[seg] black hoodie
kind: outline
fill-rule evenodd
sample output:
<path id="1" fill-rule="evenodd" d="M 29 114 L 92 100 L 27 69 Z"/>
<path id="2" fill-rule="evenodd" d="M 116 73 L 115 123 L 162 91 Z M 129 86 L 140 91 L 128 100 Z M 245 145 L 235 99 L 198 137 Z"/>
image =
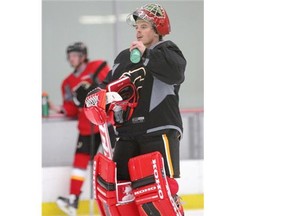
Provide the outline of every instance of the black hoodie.
<path id="1" fill-rule="evenodd" d="M 136 107 L 130 120 L 126 122 L 121 126 L 117 127 L 117 132 L 120 137 L 130 137 L 148 134 L 161 133 L 164 131 L 171 129 L 176 129 L 181 135 L 183 130 L 182 121 L 179 109 L 179 97 L 178 93 L 180 88 L 180 84 L 184 81 L 184 73 L 186 65 L 186 61 L 180 49 L 171 41 L 161 41 L 150 48 L 145 50 L 142 59 L 139 63 L 135 64 L 130 61 L 130 54 L 129 49 L 124 50 L 118 55 L 114 61 L 114 65 L 112 69 L 109 73 L 105 82 L 108 83 L 117 79 L 125 72 L 131 71 L 141 67 L 145 67 L 146 75 L 144 81 L 141 82 L 142 87 L 139 93 L 139 97 L 138 106 Z"/>

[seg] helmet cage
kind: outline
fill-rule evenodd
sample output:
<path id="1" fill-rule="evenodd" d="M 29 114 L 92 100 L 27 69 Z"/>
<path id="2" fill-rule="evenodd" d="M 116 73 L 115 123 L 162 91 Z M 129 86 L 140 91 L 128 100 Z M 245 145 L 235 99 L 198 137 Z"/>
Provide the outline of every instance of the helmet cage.
<path id="1" fill-rule="evenodd" d="M 123 111 L 123 116 L 124 122 L 129 121 L 132 116 L 133 113 L 135 108 L 137 105 L 138 98 L 138 94 L 135 85 L 132 83 L 128 83 L 130 84 L 127 84 L 118 90 L 117 93 L 124 99 L 121 101 L 116 101 L 110 104 L 107 104 L 106 106 L 106 110 L 108 110 L 108 116 L 111 115 L 112 112 L 111 112 L 115 106 L 121 106 L 121 107 Z M 114 122 L 115 126 L 119 126 L 119 124 L 117 125 L 116 121 L 115 124 Z"/>
<path id="2" fill-rule="evenodd" d="M 163 36 L 169 34 L 171 30 L 169 18 L 164 8 L 161 6 L 157 4 L 151 3 L 153 4 L 147 4 L 128 15 L 126 22 L 130 25 L 135 26 L 137 18 L 143 19 L 144 20 L 152 24 L 152 25 L 156 30 L 158 34 Z"/>
<path id="3" fill-rule="evenodd" d="M 114 116 L 113 108 L 116 106 L 120 106 L 122 108 L 123 112 L 123 118 L 124 122 L 129 121 L 132 116 L 133 113 L 136 106 L 137 106 L 139 97 L 138 92 L 135 85 L 131 82 L 129 77 L 124 77 L 110 83 L 106 86 L 107 92 L 116 92 L 120 95 L 123 100 L 119 101 L 116 101 L 106 105 L 106 109 L 111 122 L 116 126 L 122 125 L 117 122 L 113 122 Z"/>

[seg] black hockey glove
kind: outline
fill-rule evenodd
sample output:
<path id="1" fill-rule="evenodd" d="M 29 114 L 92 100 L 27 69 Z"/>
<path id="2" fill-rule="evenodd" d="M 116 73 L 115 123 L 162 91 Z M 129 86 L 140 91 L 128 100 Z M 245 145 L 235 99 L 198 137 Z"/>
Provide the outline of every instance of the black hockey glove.
<path id="1" fill-rule="evenodd" d="M 90 84 L 87 82 L 82 82 L 73 89 L 73 102 L 74 102 L 76 106 L 81 107 L 85 106 L 84 105 L 85 99 L 89 91 Z"/>

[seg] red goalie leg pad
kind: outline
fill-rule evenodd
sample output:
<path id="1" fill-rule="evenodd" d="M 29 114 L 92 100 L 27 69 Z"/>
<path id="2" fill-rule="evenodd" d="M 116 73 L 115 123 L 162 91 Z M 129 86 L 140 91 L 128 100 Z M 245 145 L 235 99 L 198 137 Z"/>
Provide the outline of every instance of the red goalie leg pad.
<path id="1" fill-rule="evenodd" d="M 125 191 L 126 186 L 124 182 L 118 184 L 116 180 L 116 164 L 111 160 L 99 152 L 94 158 L 93 179 L 93 183 L 95 198 L 97 202 L 99 210 L 102 216 L 110 216 L 133 215 L 138 216 L 139 214 L 136 206 L 133 200 L 131 202 L 128 198 L 128 201 L 125 201 L 125 195 L 130 192 L 127 188 Z M 121 198 L 122 198 L 119 203 L 118 199 L 120 193 L 121 192 L 124 194 Z M 122 190 L 118 193 L 118 188 L 124 188 L 123 192 Z M 130 184 L 130 182 L 127 183 Z"/>
<path id="2" fill-rule="evenodd" d="M 182 215 L 177 206 L 174 200 L 171 195 L 170 189 L 167 181 L 162 155 L 158 152 L 154 152 L 135 157 L 129 160 L 128 164 L 129 168 L 129 171 L 132 183 L 133 192 L 135 197 L 135 201 L 141 216 L 145 216 L 149 215 L 158 216 L 165 215 L 174 216 L 174 215 L 178 216 Z"/>

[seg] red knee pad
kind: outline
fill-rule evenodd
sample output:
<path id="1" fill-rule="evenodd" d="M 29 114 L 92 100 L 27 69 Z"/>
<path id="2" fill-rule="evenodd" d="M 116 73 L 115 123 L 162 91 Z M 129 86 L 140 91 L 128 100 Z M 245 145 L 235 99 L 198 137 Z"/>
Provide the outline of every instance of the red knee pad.
<path id="1" fill-rule="evenodd" d="M 102 216 L 109 216 L 113 215 L 114 216 L 129 215 L 138 216 L 139 214 L 136 206 L 134 202 L 134 196 L 133 199 L 129 196 L 133 195 L 129 189 L 131 184 L 130 182 L 124 182 L 118 183 L 116 179 L 116 164 L 111 160 L 99 152 L 94 158 L 93 175 L 93 186 L 94 190 L 95 198 L 97 202 L 99 210 Z"/>
<path id="2" fill-rule="evenodd" d="M 150 153 L 135 157 L 129 160 L 128 164 L 129 168 L 129 173 L 131 178 L 133 191 L 135 198 L 135 202 L 138 208 L 138 210 L 141 216 L 152 215 L 167 215 L 171 216 L 174 215 L 181 216 L 181 213 L 171 195 L 170 189 L 167 180 L 165 172 L 164 164 L 162 156 L 158 151 Z"/>

